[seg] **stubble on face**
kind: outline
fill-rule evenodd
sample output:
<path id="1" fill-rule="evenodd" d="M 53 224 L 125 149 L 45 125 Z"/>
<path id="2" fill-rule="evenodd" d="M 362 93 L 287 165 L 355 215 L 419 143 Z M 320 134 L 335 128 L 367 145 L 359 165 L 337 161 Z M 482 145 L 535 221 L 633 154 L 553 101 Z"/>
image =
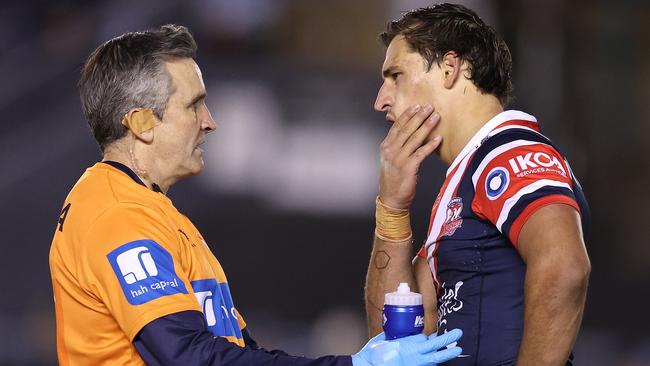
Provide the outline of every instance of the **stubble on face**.
<path id="1" fill-rule="evenodd" d="M 434 63 L 430 68 L 427 61 L 417 51 L 413 50 L 406 40 L 402 35 L 398 35 L 392 40 L 387 49 L 383 67 L 384 81 L 389 89 L 391 104 L 387 114 L 387 120 L 396 121 L 407 109 L 416 104 L 423 105 L 429 104 L 433 106 L 434 110 L 439 112 L 437 100 L 437 94 L 442 84 L 440 77 L 441 69 Z M 432 132 L 428 139 L 432 139 L 439 134 L 439 125 Z"/>
<path id="2" fill-rule="evenodd" d="M 166 67 L 175 89 L 169 98 L 166 110 L 161 127 L 165 125 L 160 135 L 162 144 L 160 153 L 166 161 L 171 174 L 181 177 L 198 174 L 203 169 L 202 149 L 197 147 L 204 139 L 201 130 L 201 125 L 197 115 L 196 103 L 202 102 L 205 95 L 205 89 L 199 68 L 192 59 L 174 59 L 166 62 Z"/>

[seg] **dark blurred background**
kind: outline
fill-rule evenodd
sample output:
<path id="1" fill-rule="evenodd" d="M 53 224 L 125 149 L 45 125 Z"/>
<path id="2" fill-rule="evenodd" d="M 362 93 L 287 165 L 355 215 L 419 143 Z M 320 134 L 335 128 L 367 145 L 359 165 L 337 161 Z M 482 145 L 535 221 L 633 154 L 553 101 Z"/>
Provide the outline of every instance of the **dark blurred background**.
<path id="1" fill-rule="evenodd" d="M 56 365 L 53 304 L 48 265 L 49 245 L 65 195 L 85 169 L 101 157 L 81 113 L 76 84 L 83 60 L 97 45 L 121 33 L 173 22 L 191 27 L 199 44 L 199 60 L 209 94 L 208 102 L 218 127 L 206 147 L 204 174 L 175 185 L 169 194 L 179 208 L 197 224 L 227 272 L 236 304 L 247 320 L 253 335 L 264 346 L 307 355 L 354 353 L 365 341 L 363 287 L 374 225 L 374 198 L 377 192 L 378 146 L 389 126 L 382 115 L 372 110 L 385 50 L 375 40 L 387 21 L 409 9 L 431 4 L 427 1 L 369 0 L 278 0 L 8 1 L 0 4 L 0 231 L 2 235 L 0 274 L 0 365 Z M 510 107 L 533 113 L 570 160 L 592 207 L 593 223 L 588 248 L 593 267 L 587 307 L 576 349 L 578 365 L 650 365 L 650 338 L 647 302 L 650 298 L 650 243 L 646 207 L 650 207 L 648 147 L 650 140 L 650 4 L 646 1 L 533 1 L 464 1 L 503 34 L 513 53 L 517 101 Z M 425 239 L 429 211 L 446 169 L 434 158 L 426 160 L 412 212 L 417 242 Z"/>

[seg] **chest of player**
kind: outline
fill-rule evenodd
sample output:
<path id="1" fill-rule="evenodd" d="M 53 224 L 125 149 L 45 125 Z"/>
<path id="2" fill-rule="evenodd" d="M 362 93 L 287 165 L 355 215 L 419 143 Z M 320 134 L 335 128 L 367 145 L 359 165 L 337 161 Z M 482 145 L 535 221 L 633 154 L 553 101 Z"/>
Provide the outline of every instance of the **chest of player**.
<path id="1" fill-rule="evenodd" d="M 521 263 L 521 258 L 507 237 L 500 232 L 492 223 L 479 217 L 472 209 L 472 204 L 475 194 L 470 175 L 461 179 L 451 194 L 444 189 L 447 184 L 441 190 L 432 208 L 429 235 L 427 242 L 427 258 L 434 272 L 434 277 L 440 286 L 443 282 L 455 284 L 459 281 L 466 282 L 472 278 L 488 273 L 495 273 L 505 271 L 513 267 L 519 267 Z"/>
<path id="2" fill-rule="evenodd" d="M 439 276 L 444 276 L 447 272 L 452 271 L 469 275 L 487 271 L 492 271 L 499 268 L 499 258 L 503 258 L 500 252 L 505 251 L 516 252 L 507 238 L 500 233 L 492 224 L 481 219 L 471 212 L 471 197 L 456 196 L 452 198 L 445 211 L 445 222 L 442 229 L 442 235 L 437 239 L 435 251 L 430 252 L 437 262 L 437 272 Z"/>
<path id="3" fill-rule="evenodd" d="M 431 222 L 440 221 L 438 236 L 432 243 L 427 258 L 433 273 L 437 288 L 438 328 L 439 334 L 455 328 L 461 328 L 464 332 L 463 338 L 458 343 L 463 349 L 464 356 L 450 363 L 456 365 L 475 365 L 481 357 L 489 357 L 490 361 L 511 359 L 510 354 L 500 351 L 511 346 L 500 346 L 498 354 L 486 354 L 485 348 L 480 347 L 481 342 L 485 343 L 485 338 L 497 339 L 505 345 L 518 344 L 522 326 L 523 282 L 525 266 L 518 253 L 507 237 L 502 234 L 492 223 L 479 217 L 472 209 L 474 194 L 473 189 L 461 182 L 459 188 L 447 200 L 442 193 L 436 200 L 432 212 L 439 217 L 432 217 Z"/>

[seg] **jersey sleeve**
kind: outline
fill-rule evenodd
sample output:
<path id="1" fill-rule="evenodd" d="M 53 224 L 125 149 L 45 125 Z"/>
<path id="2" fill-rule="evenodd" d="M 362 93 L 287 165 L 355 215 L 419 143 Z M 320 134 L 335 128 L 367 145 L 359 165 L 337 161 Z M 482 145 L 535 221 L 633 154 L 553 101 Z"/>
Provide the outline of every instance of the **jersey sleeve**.
<path id="1" fill-rule="evenodd" d="M 84 244 L 80 258 L 80 270 L 84 288 L 105 305 L 124 333 L 132 340 L 143 326 L 155 319 L 176 312 L 190 310 L 201 311 L 182 264 L 183 260 L 180 241 L 169 219 L 161 212 L 141 205 L 120 203 L 108 210 L 94 222 L 83 239 Z"/>
<path id="2" fill-rule="evenodd" d="M 255 346 L 240 347 L 221 337 L 214 337 L 212 333 L 206 330 L 203 318 L 200 313 L 192 312 L 180 312 L 157 319 L 146 325 L 134 340 L 134 345 L 147 365 L 199 365 L 232 366 L 255 365 L 278 366 L 352 366 L 351 356 L 326 356 L 313 359 L 312 358 L 291 356 L 282 351 L 270 351 L 257 347 L 256 343 L 249 337 L 250 342 Z"/>
<path id="3" fill-rule="evenodd" d="M 476 191 L 471 209 L 481 218 L 489 221 L 496 226 L 501 233 L 508 236 L 515 248 L 518 244 L 518 238 L 522 227 L 532 214 L 542 207 L 552 204 L 568 204 L 580 212 L 574 192 L 573 181 L 569 166 L 557 150 L 544 142 L 516 140 L 498 146 L 482 156 L 477 154 L 478 165 L 472 175 L 472 182 Z"/>

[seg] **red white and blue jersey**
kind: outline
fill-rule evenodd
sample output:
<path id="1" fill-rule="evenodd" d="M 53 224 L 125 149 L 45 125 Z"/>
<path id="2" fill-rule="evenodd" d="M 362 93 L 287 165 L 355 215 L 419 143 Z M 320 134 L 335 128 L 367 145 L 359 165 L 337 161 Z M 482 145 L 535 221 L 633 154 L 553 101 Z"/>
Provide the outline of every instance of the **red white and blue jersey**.
<path id="1" fill-rule="evenodd" d="M 521 229 L 530 216 L 539 208 L 552 204 L 565 204 L 573 207 L 580 213 L 585 234 L 589 213 L 584 195 L 566 160 L 554 146 L 550 140 L 541 134 L 539 125 L 534 117 L 519 111 L 504 111 L 488 121 L 467 144 L 448 169 L 446 179 L 433 205 L 427 241 L 418 255 L 427 258 L 438 293 L 438 335 L 458 327 L 465 333 L 459 343 L 464 353 L 458 358 L 447 363 L 451 365 L 514 365 L 523 333 L 525 263 L 517 251 L 518 239 Z"/>

